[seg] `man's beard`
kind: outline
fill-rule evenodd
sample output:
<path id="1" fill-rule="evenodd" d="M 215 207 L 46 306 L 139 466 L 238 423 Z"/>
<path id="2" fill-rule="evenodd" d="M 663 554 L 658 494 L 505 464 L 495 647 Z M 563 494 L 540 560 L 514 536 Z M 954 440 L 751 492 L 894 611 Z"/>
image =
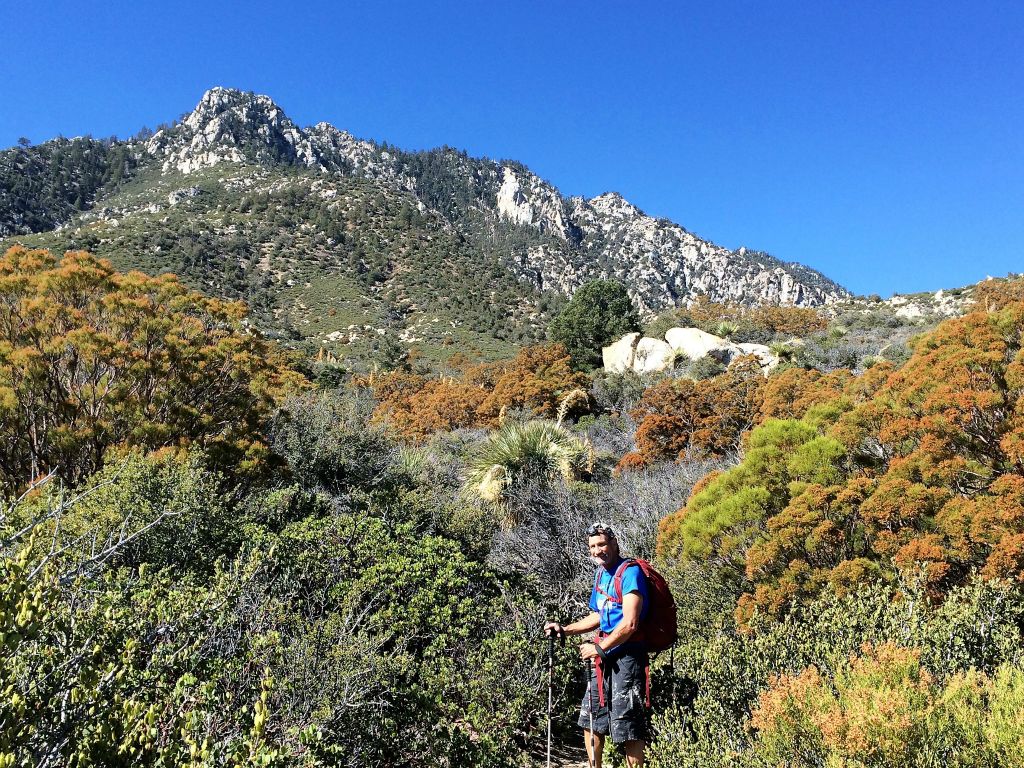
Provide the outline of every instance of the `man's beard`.
<path id="1" fill-rule="evenodd" d="M 597 556 L 591 556 L 589 558 L 594 565 L 599 566 L 603 565 L 604 563 L 603 559 Z"/>

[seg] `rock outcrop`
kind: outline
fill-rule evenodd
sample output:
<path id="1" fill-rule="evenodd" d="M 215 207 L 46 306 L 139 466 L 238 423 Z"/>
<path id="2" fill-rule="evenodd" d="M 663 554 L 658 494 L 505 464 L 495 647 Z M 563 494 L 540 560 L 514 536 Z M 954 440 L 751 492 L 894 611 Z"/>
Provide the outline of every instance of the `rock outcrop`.
<path id="1" fill-rule="evenodd" d="M 497 193 L 496 209 L 499 217 L 517 224 L 536 228 L 541 234 L 551 234 L 563 240 L 571 240 L 575 233 L 567 221 L 563 201 L 556 189 L 532 174 L 517 171 L 506 164 L 502 169 L 502 183 Z"/>
<path id="2" fill-rule="evenodd" d="M 626 335 L 612 344 L 602 348 L 602 356 L 603 366 L 606 371 L 614 373 L 620 373 L 633 368 L 635 350 L 640 337 L 639 333 L 633 332 Z"/>
<path id="3" fill-rule="evenodd" d="M 632 366 L 635 371 L 640 374 L 665 370 L 671 368 L 675 359 L 675 352 L 667 342 L 660 340 L 646 337 L 640 339 L 636 346 Z"/>
<path id="4" fill-rule="evenodd" d="M 739 353 L 738 347 L 726 340 L 697 328 L 677 328 L 670 328 L 665 334 L 665 340 L 672 349 L 691 360 L 697 360 L 709 355 L 726 364 Z"/>
<path id="5" fill-rule="evenodd" d="M 604 368 L 607 372 L 620 373 L 629 370 L 642 374 L 665 371 L 674 367 L 679 359 L 685 358 L 693 362 L 709 356 L 726 366 L 740 356 L 755 355 L 765 375 L 778 365 L 779 360 L 766 345 L 745 343 L 736 344 L 697 328 L 670 328 L 665 335 L 665 341 L 641 336 L 637 333 L 630 333 L 602 349 Z"/>
<path id="6" fill-rule="evenodd" d="M 616 193 L 607 193 L 591 199 L 571 198 L 560 213 L 551 196 L 552 188 L 530 174 L 516 174 L 515 205 L 499 196 L 498 214 L 506 220 L 556 235 L 567 244 L 563 247 L 539 246 L 531 249 L 519 265 L 525 275 L 535 275 L 539 284 L 569 294 L 589 279 L 614 278 L 626 284 L 642 312 L 649 316 L 666 307 L 682 305 L 699 294 L 724 302 L 789 304 L 799 306 L 818 306 L 832 303 L 850 296 L 844 289 L 813 270 L 794 263 L 784 263 L 764 253 L 740 249 L 734 252 L 703 240 L 671 221 L 650 217 Z M 529 192 L 531 185 L 549 193 L 543 195 Z"/>
<path id="7" fill-rule="evenodd" d="M 582 246 L 595 254 L 598 263 L 606 264 L 606 276 L 620 280 L 631 287 L 638 303 L 645 314 L 652 314 L 667 306 L 682 305 L 700 293 L 714 301 L 748 303 L 759 302 L 813 306 L 831 303 L 848 295 L 843 289 L 812 270 L 784 264 L 764 253 L 732 251 L 701 239 L 673 222 L 648 216 L 615 192 L 587 200 L 577 198 L 572 201 L 572 216 L 582 232 Z"/>
<path id="8" fill-rule="evenodd" d="M 415 180 L 410 176 L 400 171 L 395 154 L 369 141 L 356 138 L 346 131 L 340 130 L 326 122 L 321 122 L 306 130 L 323 167 L 368 179 L 379 181 L 410 191 L 415 191 Z"/>
<path id="9" fill-rule="evenodd" d="M 896 295 L 884 302 L 895 309 L 895 314 L 899 317 L 910 320 L 951 317 L 964 313 L 971 302 L 970 292 L 962 292 L 958 295 L 949 294 L 942 290 L 938 290 L 932 294 Z"/>
<path id="10" fill-rule="evenodd" d="M 760 364 L 764 372 L 768 373 L 778 365 L 779 359 L 771 350 L 767 345 L 752 343 L 740 343 L 736 345 L 742 354 L 755 356 Z"/>
<path id="11" fill-rule="evenodd" d="M 206 92 L 197 106 L 178 126 L 157 132 L 146 142 L 145 149 L 148 154 L 161 160 L 163 169 L 187 173 L 224 162 L 282 162 L 323 170 L 325 166 L 311 139 L 268 97 L 217 87 Z"/>

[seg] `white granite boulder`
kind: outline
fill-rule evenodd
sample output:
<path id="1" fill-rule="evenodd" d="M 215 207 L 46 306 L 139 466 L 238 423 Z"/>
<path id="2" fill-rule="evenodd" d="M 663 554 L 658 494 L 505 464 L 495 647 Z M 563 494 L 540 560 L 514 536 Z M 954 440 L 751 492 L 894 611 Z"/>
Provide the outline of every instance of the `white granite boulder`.
<path id="1" fill-rule="evenodd" d="M 748 343 L 735 344 L 727 340 L 696 328 L 672 328 L 667 331 L 665 341 L 648 337 L 641 338 L 639 333 L 630 333 L 602 349 L 602 357 L 605 371 L 612 373 L 621 373 L 629 369 L 641 374 L 665 371 L 673 368 L 677 358 L 682 355 L 693 361 L 709 356 L 726 365 L 742 355 L 754 355 L 766 375 L 780 362 L 767 345 Z"/>
<path id="2" fill-rule="evenodd" d="M 640 337 L 640 333 L 634 332 L 625 335 L 617 341 L 602 348 L 602 358 L 605 371 L 612 373 L 621 373 L 633 367 L 635 351 Z"/>
<path id="3" fill-rule="evenodd" d="M 632 367 L 639 375 L 651 372 L 658 372 L 672 368 L 675 357 L 675 352 L 667 342 L 655 338 L 643 337 L 637 344 L 635 351 Z"/>
<path id="4" fill-rule="evenodd" d="M 762 344 L 750 343 L 740 343 L 736 345 L 744 355 L 754 355 L 757 359 L 763 371 L 767 373 L 777 366 L 779 362 L 779 358 L 774 354 L 768 346 Z"/>
<path id="5" fill-rule="evenodd" d="M 684 355 L 692 360 L 697 360 L 709 355 L 727 365 L 736 356 L 741 353 L 739 347 L 724 339 L 696 328 L 677 328 L 670 328 L 665 335 L 666 342 L 676 352 Z"/>

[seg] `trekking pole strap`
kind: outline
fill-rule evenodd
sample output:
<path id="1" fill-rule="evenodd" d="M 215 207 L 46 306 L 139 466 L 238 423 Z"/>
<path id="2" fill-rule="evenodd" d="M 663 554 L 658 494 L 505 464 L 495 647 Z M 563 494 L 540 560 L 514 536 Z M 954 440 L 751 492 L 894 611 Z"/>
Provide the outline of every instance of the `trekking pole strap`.
<path id="1" fill-rule="evenodd" d="M 599 707 L 605 707 L 605 700 L 604 657 L 599 654 L 592 659 L 596 672 L 596 679 L 598 687 Z M 594 642 L 596 649 L 600 640 L 606 636 L 603 631 L 599 631 L 596 639 Z"/>

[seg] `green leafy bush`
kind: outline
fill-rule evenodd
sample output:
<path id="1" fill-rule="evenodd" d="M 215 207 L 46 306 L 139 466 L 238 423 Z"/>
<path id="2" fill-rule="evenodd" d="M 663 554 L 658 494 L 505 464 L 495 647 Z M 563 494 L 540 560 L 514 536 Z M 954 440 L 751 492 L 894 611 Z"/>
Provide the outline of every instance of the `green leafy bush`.
<path id="1" fill-rule="evenodd" d="M 916 723 L 928 717 L 926 701 L 944 701 L 965 685 L 964 681 L 979 675 L 1008 687 L 1008 701 L 1021 694 L 1005 680 L 1022 674 L 1021 629 L 1024 618 L 1024 597 L 1014 584 L 978 580 L 952 591 L 942 603 L 935 603 L 915 581 L 898 587 L 875 582 L 843 597 L 830 590 L 778 622 L 757 622 L 746 632 L 738 632 L 724 608 L 716 625 L 699 625 L 684 633 L 675 660 L 675 676 L 694 682 L 698 693 L 689 708 L 663 711 L 654 717 L 659 734 L 651 750 L 652 766 L 776 765 L 782 753 L 802 755 L 806 765 L 826 764 L 827 759 L 853 761 L 864 758 L 852 750 L 829 752 L 818 732 L 797 729 L 785 730 L 785 720 L 762 743 L 751 721 L 759 702 L 776 694 L 780 678 L 794 680 L 805 674 L 801 683 L 819 692 L 791 696 L 808 712 L 830 707 L 827 691 L 849 686 L 863 699 L 885 695 L 886 686 L 929 677 L 925 698 L 906 704 Z M 870 675 L 851 678 L 850 659 L 862 657 L 865 644 L 873 649 L 889 645 L 906 650 L 908 656 L 898 656 L 889 684 Z M 956 748 L 946 753 L 915 752 L 911 764 L 935 765 L 945 753 L 951 761 L 961 737 L 942 736 Z M 692 612 L 692 600 L 683 589 L 694 579 L 669 571 L 675 593 L 682 594 L 681 615 Z M 902 734 L 896 741 L 920 746 L 938 742 L 939 736 L 919 723 L 929 736 Z M 975 707 L 971 715 L 1005 719 L 1000 706 L 987 714 Z M 1015 733 L 1012 727 L 1000 726 L 1004 739 Z M 991 765 L 1016 765 L 1004 759 Z M 972 754 L 966 747 L 960 756 Z"/>

